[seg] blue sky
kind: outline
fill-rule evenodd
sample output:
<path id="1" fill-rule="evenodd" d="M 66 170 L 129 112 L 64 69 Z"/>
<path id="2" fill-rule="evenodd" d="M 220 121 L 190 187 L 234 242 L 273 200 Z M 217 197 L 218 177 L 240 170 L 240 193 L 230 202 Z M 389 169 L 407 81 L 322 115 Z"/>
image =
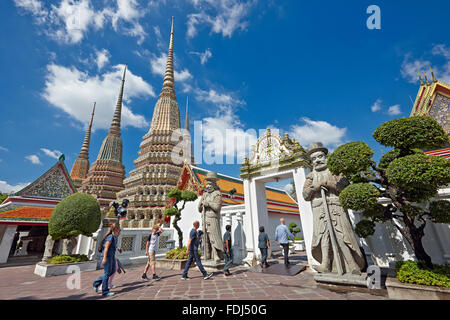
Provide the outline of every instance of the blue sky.
<path id="1" fill-rule="evenodd" d="M 185 116 L 186 97 L 189 96 L 189 116 L 192 131 L 194 121 L 201 121 L 204 128 L 231 129 L 239 133 L 251 129 L 278 128 L 281 133 L 288 132 L 306 148 L 313 141 L 323 141 L 331 150 L 345 142 L 360 140 L 367 142 L 376 152 L 375 159 L 380 157 L 382 148 L 370 136 L 382 122 L 409 114 L 418 89 L 416 70 L 424 70 L 431 79 L 427 64 L 432 66 L 438 79 L 450 84 L 449 2 L 429 0 L 425 8 L 420 1 L 284 1 L 190 0 L 186 1 L 96 0 L 5 0 L 0 3 L 2 39 L 0 43 L 1 95 L 0 192 L 16 191 L 39 176 L 56 162 L 59 154 L 64 152 L 69 172 L 80 150 L 93 103 L 97 102 L 90 148 L 90 162 L 94 162 L 111 121 L 119 89 L 123 64 L 128 63 L 124 108 L 122 117 L 123 161 L 127 173 L 132 170 L 143 135 L 148 131 L 154 106 L 161 89 L 170 33 L 171 16 L 175 16 L 175 88 L 183 125 Z M 381 29 L 369 30 L 365 24 L 369 16 L 365 11 L 373 3 L 381 9 Z M 239 164 L 203 164 L 199 166 L 233 176 L 239 176 Z M 214 147 L 216 140 L 203 140 L 203 148 Z"/>

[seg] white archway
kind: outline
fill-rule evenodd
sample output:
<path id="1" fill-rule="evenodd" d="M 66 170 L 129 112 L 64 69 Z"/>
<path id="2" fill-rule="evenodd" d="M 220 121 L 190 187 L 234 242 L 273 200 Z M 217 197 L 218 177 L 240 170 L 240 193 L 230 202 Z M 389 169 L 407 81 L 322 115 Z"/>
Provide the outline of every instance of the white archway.
<path id="1" fill-rule="evenodd" d="M 285 134 L 283 138 L 267 129 L 264 135 L 259 138 L 255 146 L 252 146 L 250 159 L 245 158 L 241 168 L 241 177 L 244 181 L 244 187 L 245 209 L 248 222 L 251 226 L 251 233 L 253 252 L 253 258 L 259 255 L 257 248 L 259 229 L 261 225 L 268 226 L 268 218 L 265 183 L 277 180 L 293 178 L 300 212 L 300 223 L 304 238 L 309 265 L 313 264 L 311 252 L 312 234 L 313 221 L 311 204 L 303 199 L 302 191 L 306 176 L 310 171 L 310 165 L 307 159 L 305 150 L 296 141 Z"/>

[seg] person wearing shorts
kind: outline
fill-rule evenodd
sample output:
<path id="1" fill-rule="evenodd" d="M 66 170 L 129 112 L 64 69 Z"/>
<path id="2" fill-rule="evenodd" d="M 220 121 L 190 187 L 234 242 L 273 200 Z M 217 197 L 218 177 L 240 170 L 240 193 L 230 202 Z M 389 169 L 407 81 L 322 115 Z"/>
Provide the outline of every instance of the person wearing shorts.
<path id="1" fill-rule="evenodd" d="M 152 279 L 156 281 L 162 279 L 156 275 L 156 261 L 155 254 L 158 249 L 159 245 L 159 236 L 164 232 L 163 228 L 158 225 L 154 225 L 151 233 L 146 244 L 145 254 L 148 255 L 148 261 L 145 267 L 144 272 L 141 277 L 142 280 L 149 280 L 146 273 L 151 266 L 152 272 Z"/>

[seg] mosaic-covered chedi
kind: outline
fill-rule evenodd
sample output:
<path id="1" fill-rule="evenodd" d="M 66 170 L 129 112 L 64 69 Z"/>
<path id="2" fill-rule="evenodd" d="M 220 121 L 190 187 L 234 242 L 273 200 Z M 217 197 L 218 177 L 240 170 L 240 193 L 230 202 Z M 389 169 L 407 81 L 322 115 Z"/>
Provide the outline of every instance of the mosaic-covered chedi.
<path id="1" fill-rule="evenodd" d="M 136 227 L 145 228 L 150 227 L 157 221 L 162 218 L 166 207 L 170 202 L 168 195 L 169 191 L 176 186 L 181 173 L 183 162 L 192 158 L 184 159 L 185 150 L 191 150 L 190 144 L 176 152 L 178 143 L 185 138 L 185 134 L 180 134 L 178 139 L 172 138 L 174 132 L 180 130 L 180 114 L 175 92 L 174 81 L 173 51 L 174 37 L 174 19 L 172 16 L 172 23 L 168 56 L 162 89 L 158 100 L 155 105 L 149 132 L 144 135 L 140 145 L 139 156 L 134 162 L 136 168 L 130 171 L 129 177 L 124 180 L 125 190 L 118 193 L 117 197 L 119 202 L 126 198 L 130 201 L 127 212 L 127 218 L 121 221 L 122 227 Z M 173 150 L 181 156 L 181 160 L 177 164 L 172 157 Z"/>

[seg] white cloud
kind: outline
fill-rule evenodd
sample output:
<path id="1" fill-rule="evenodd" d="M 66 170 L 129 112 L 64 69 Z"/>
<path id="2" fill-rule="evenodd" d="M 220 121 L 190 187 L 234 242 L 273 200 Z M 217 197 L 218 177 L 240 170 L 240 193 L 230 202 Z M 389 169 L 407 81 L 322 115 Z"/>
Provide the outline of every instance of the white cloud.
<path id="1" fill-rule="evenodd" d="M 63 153 L 58 150 L 53 150 L 53 151 L 49 149 L 43 148 L 39 149 L 42 151 L 48 156 L 55 159 L 59 159 L 59 158 L 61 155 Z"/>
<path id="2" fill-rule="evenodd" d="M 167 59 L 167 54 L 163 53 L 162 52 L 160 56 L 159 57 L 155 56 L 151 59 L 150 60 L 151 71 L 155 74 L 162 76 L 164 76 L 165 75 Z M 181 71 L 174 70 L 175 83 L 176 82 L 182 82 L 189 79 L 193 78 L 192 74 L 190 73 L 188 69 L 184 69 Z"/>
<path id="3" fill-rule="evenodd" d="M 283 188 L 283 190 L 287 192 L 289 194 L 293 191 L 293 187 L 291 183 L 286 184 Z"/>
<path id="4" fill-rule="evenodd" d="M 422 59 L 417 59 L 413 60 L 411 57 L 411 54 L 406 54 L 403 62 L 401 68 L 401 74 L 404 79 L 411 83 L 418 83 L 419 79 L 418 76 L 417 71 L 419 71 L 424 82 L 425 80 L 423 74 L 425 72 L 429 81 L 432 81 L 432 77 L 429 68 L 431 66 L 437 79 L 445 83 L 450 83 L 450 48 L 443 44 L 437 44 L 431 49 L 431 54 L 436 57 L 441 57 L 445 59 L 445 63 L 443 65 L 435 64 L 431 64 L 430 61 Z"/>
<path id="5" fill-rule="evenodd" d="M 322 142 L 325 146 L 329 148 L 333 148 L 345 143 L 345 136 L 347 132 L 347 128 L 340 128 L 329 123 L 325 121 L 315 121 L 310 119 L 304 116 L 301 120 L 303 124 L 291 126 L 289 134 L 293 138 L 306 148 L 313 142 Z"/>
<path id="6" fill-rule="evenodd" d="M 19 183 L 15 185 L 11 185 L 6 182 L 7 181 L 0 180 L 0 192 L 8 194 L 17 192 L 21 190 L 30 184 L 29 182 L 23 183 Z"/>
<path id="7" fill-rule="evenodd" d="M 371 106 L 371 110 L 372 112 L 376 112 L 381 110 L 381 104 L 382 100 L 381 99 L 377 99 L 373 105 Z"/>
<path id="8" fill-rule="evenodd" d="M 252 1 L 244 2 L 236 0 L 191 0 L 191 2 L 195 8 L 201 12 L 190 14 L 188 16 L 187 26 L 188 24 L 187 37 L 195 37 L 197 33 L 197 26 L 207 24 L 211 26 L 211 31 L 215 33 L 221 34 L 225 37 L 231 37 L 236 30 L 245 30 L 249 22 L 244 20 L 248 14 L 251 6 L 252 6 Z"/>
<path id="9" fill-rule="evenodd" d="M 37 0 L 14 0 L 16 7 L 20 8 L 25 11 L 31 13 L 35 18 L 36 23 L 38 24 L 42 24 L 46 22 L 48 14 L 48 11 L 43 8 L 43 5 L 41 1 Z"/>
<path id="10" fill-rule="evenodd" d="M 8 152 L 9 150 L 7 148 L 0 146 L 0 150 L 3 151 Z"/>
<path id="11" fill-rule="evenodd" d="M 221 157 L 226 156 L 228 160 L 224 160 L 229 163 L 236 163 L 236 158 L 239 163 L 243 161 L 244 156 L 248 155 L 251 146 L 255 144 L 257 140 L 256 131 L 252 130 L 244 130 L 244 127 L 237 116 L 233 112 L 232 108 L 220 107 L 214 117 L 203 118 L 203 145 L 205 154 L 212 154 L 216 157 L 222 158 Z M 208 158 L 204 161 L 208 163 Z"/>
<path id="12" fill-rule="evenodd" d="M 196 95 L 196 99 L 200 101 L 209 102 L 219 105 L 231 105 L 244 104 L 244 102 L 233 98 L 230 94 L 220 93 L 212 89 L 208 91 L 207 91 L 199 89 L 195 91 Z"/>
<path id="13" fill-rule="evenodd" d="M 51 4 L 49 9 L 45 8 L 43 2 L 36 0 L 15 0 L 15 5 L 32 15 L 40 26 L 40 31 L 42 31 L 51 38 L 62 42 L 72 44 L 81 42 L 85 35 L 90 29 L 97 30 L 102 29 L 110 21 L 114 30 L 138 38 L 138 43 L 141 44 L 147 35 L 139 21 L 146 13 L 146 9 L 141 8 L 136 0 L 123 0 L 107 1 L 111 5 L 97 11 L 93 6 L 91 0 L 61 0 L 58 5 Z M 111 6 L 112 3 L 116 5 Z"/>
<path id="14" fill-rule="evenodd" d="M 96 101 L 96 109 L 93 124 L 94 128 L 106 129 L 110 126 L 117 100 L 120 88 L 124 65 L 118 65 L 114 66 L 112 71 L 106 72 L 100 75 L 90 76 L 74 67 L 69 68 L 50 63 L 47 67 L 46 81 L 43 96 L 49 103 L 65 112 L 74 119 L 87 125 L 92 111 L 93 102 Z M 131 102 L 133 98 L 155 96 L 152 86 L 144 81 L 141 77 L 133 74 L 130 69 L 127 69 L 124 92 L 121 123 L 122 127 L 128 126 L 132 126 L 140 128 L 148 126 L 148 123 L 143 116 L 134 114 L 127 105 Z"/>
<path id="15" fill-rule="evenodd" d="M 99 70 L 103 68 L 109 61 L 110 55 L 108 51 L 109 50 L 103 49 L 99 51 L 97 50 L 95 50 L 96 56 L 95 61 Z"/>
<path id="16" fill-rule="evenodd" d="M 203 66 L 212 56 L 212 53 L 209 48 L 204 52 L 189 52 L 192 54 L 198 55 L 200 57 L 200 61 Z"/>
<path id="17" fill-rule="evenodd" d="M 30 156 L 25 156 L 25 159 L 30 161 L 32 164 L 41 165 L 42 165 L 42 163 L 37 155 L 28 155 Z"/>
<path id="18" fill-rule="evenodd" d="M 390 106 L 388 110 L 388 114 L 392 116 L 398 115 L 401 114 L 400 105 L 398 104 L 396 105 Z"/>

